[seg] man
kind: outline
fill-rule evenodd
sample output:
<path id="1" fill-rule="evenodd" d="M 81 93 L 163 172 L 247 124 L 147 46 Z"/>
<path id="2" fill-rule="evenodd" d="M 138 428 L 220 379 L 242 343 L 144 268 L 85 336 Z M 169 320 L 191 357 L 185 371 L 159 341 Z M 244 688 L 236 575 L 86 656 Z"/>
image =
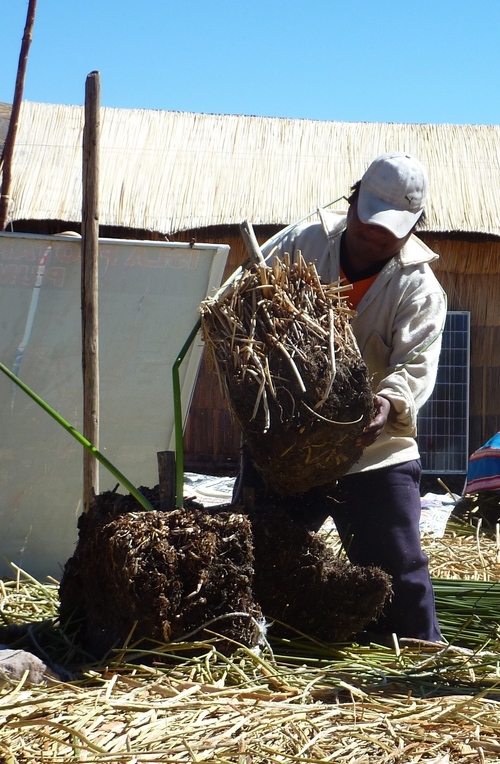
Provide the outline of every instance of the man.
<path id="1" fill-rule="evenodd" d="M 394 633 L 401 638 L 441 641 L 427 559 L 421 548 L 419 527 L 421 466 L 415 437 L 417 413 L 434 388 L 446 310 L 446 297 L 428 264 L 438 257 L 412 233 L 422 217 L 428 189 L 427 173 L 419 161 L 405 153 L 394 152 L 376 158 L 352 190 L 347 217 L 324 212 L 321 222 L 302 224 L 278 234 L 265 244 L 262 251 L 267 258 L 288 252 L 292 260 L 299 250 L 307 262 L 314 262 L 324 283 L 343 279 L 353 285 L 350 300 L 357 313 L 351 323 L 359 348 L 372 376 L 376 414 L 359 439 L 365 449 L 359 462 L 335 485 L 310 491 L 294 515 L 316 531 L 328 516 L 333 517 L 350 560 L 360 566 L 379 566 L 393 577 L 393 597 L 382 618 L 368 629 L 384 641 Z"/>

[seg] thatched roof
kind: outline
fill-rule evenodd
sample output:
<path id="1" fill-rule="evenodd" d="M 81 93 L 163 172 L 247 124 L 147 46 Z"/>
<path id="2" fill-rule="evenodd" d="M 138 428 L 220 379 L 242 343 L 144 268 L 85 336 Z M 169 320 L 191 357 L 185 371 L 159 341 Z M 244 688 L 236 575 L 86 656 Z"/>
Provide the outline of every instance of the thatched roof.
<path id="1" fill-rule="evenodd" d="M 237 224 L 246 218 L 257 224 L 287 224 L 345 194 L 375 156 L 389 150 L 405 150 L 418 156 L 428 167 L 431 185 L 427 229 L 437 232 L 464 232 L 500 235 L 500 126 L 322 122 L 311 120 L 102 108 L 100 224 L 168 233 L 209 226 Z M 81 184 L 83 107 L 23 102 L 14 160 L 11 219 L 81 221 Z"/>
<path id="2" fill-rule="evenodd" d="M 8 104 L 0 102 L 0 157 L 2 152 L 8 128 L 12 107 Z"/>

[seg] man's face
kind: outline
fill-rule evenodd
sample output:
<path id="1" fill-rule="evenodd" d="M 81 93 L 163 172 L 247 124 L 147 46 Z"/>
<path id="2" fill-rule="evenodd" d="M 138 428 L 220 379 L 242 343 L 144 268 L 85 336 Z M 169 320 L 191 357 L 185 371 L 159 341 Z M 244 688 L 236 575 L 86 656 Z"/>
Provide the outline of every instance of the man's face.
<path id="1" fill-rule="evenodd" d="M 348 210 L 346 234 L 347 238 L 347 248 L 349 255 L 361 256 L 366 263 L 366 268 L 371 264 L 387 260 L 398 254 L 410 237 L 411 232 L 405 237 L 401 239 L 394 236 L 389 230 L 378 225 L 363 223 L 359 218 L 357 212 L 357 201 L 353 201 Z"/>

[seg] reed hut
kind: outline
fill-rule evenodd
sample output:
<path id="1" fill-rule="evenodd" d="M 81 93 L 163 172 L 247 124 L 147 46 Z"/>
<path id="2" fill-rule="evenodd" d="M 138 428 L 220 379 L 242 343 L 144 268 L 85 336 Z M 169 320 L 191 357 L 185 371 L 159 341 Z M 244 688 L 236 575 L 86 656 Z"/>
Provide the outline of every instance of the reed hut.
<path id="1" fill-rule="evenodd" d="M 426 226 L 418 235 L 440 255 L 434 270 L 448 294 L 450 310 L 469 311 L 471 319 L 469 446 L 472 451 L 500 428 L 500 152 L 500 126 L 322 122 L 309 120 L 103 108 L 101 112 L 101 159 L 100 234 L 104 237 L 223 243 L 231 246 L 227 275 L 247 258 L 238 227 L 243 219 L 251 220 L 260 243 L 283 227 L 334 201 L 330 209 L 345 210 L 348 191 L 374 157 L 388 150 L 404 150 L 417 155 L 429 170 L 431 190 Z M 82 107 L 24 102 L 22 106 L 13 167 L 9 229 L 20 232 L 51 233 L 81 229 L 81 149 L 84 114 Z M 233 469 L 238 460 L 239 432 L 213 379 L 202 366 L 193 398 L 185 438 L 186 467 L 207 472 Z M 0 263 L 0 280 L 13 277 L 12 264 Z M 4 105 L 0 114 L 4 119 L 9 109 Z"/>

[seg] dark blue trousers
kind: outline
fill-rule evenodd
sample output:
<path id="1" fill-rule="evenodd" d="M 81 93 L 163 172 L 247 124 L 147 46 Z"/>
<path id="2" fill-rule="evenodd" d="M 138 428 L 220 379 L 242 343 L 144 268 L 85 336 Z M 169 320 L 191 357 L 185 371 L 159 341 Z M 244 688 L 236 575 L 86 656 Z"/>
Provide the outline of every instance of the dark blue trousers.
<path id="1" fill-rule="evenodd" d="M 421 510 L 420 493 L 421 466 L 419 461 L 411 461 L 391 467 L 345 476 L 332 491 L 327 492 L 329 508 L 328 513 L 332 516 L 351 563 L 362 566 L 378 566 L 391 575 L 394 594 L 382 617 L 368 629 L 375 632 L 395 633 L 400 637 L 410 637 L 434 641 L 440 641 L 442 637 L 436 616 L 434 594 L 428 568 L 428 559 L 421 547 L 419 523 Z"/>
<path id="2" fill-rule="evenodd" d="M 358 566 L 378 566 L 392 576 L 393 596 L 380 619 L 367 627 L 367 631 L 434 641 L 442 640 L 435 610 L 434 593 L 428 569 L 428 559 L 421 547 L 419 523 L 421 510 L 420 492 L 421 461 L 410 461 L 390 467 L 345 476 L 333 487 L 312 489 L 290 508 L 293 518 L 305 524 L 313 531 L 318 530 L 329 515 L 334 521 L 350 561 Z"/>

